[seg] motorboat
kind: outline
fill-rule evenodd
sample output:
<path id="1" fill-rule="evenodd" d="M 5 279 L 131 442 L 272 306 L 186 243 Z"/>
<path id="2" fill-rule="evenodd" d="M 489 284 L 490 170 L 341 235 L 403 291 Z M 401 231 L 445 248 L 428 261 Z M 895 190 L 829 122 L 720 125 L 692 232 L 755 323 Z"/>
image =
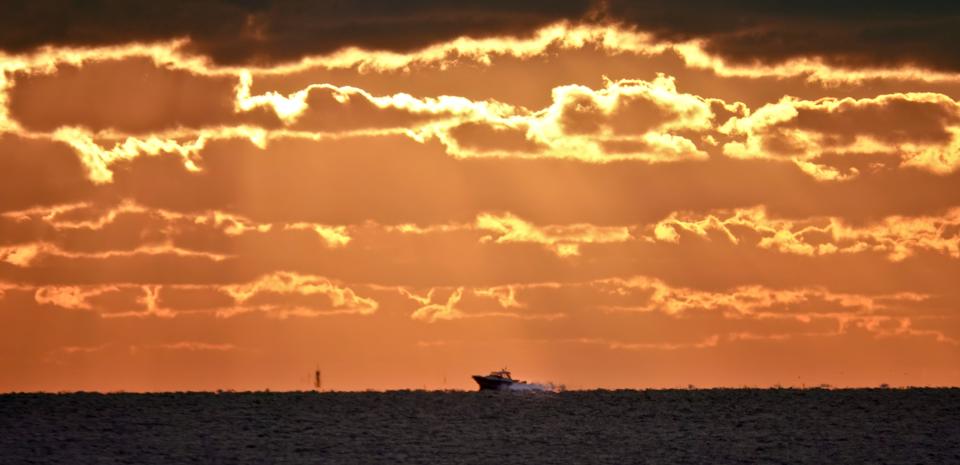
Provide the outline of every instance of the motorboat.
<path id="1" fill-rule="evenodd" d="M 504 369 L 492 372 L 486 376 L 480 375 L 473 375 L 472 377 L 478 384 L 480 390 L 504 390 L 509 389 L 513 386 L 526 384 L 526 382 L 513 379 L 510 372 L 504 368 Z"/>

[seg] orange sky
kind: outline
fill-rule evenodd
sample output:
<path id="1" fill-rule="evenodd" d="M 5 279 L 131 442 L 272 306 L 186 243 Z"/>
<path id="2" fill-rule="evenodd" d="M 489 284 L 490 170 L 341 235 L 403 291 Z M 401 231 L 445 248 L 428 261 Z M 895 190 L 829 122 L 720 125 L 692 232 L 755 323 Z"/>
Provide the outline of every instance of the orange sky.
<path id="1" fill-rule="evenodd" d="M 474 388 L 468 375 L 509 366 L 518 377 L 579 388 L 809 385 L 960 385 L 960 91 L 960 72 L 933 55 L 887 61 L 827 51 L 768 50 L 751 62 L 723 36 L 672 37 L 645 23 L 570 22 L 547 16 L 513 30 L 442 34 L 396 49 L 363 39 L 273 57 L 268 26 L 261 55 L 229 55 L 206 35 L 128 36 L 20 47 L 0 46 L 0 175 L 0 391 L 115 390 L 308 389 L 317 364 L 329 389 Z"/>

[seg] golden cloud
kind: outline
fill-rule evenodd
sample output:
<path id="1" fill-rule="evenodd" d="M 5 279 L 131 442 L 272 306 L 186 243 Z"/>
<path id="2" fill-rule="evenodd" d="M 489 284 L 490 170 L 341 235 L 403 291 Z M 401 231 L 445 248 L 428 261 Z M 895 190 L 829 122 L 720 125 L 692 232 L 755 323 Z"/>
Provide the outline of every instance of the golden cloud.
<path id="1" fill-rule="evenodd" d="M 476 228 L 489 234 L 481 238 L 481 242 L 491 242 L 499 244 L 510 243 L 532 243 L 541 244 L 559 256 L 566 257 L 580 255 L 580 245 L 585 244 L 624 242 L 632 238 L 627 227 L 609 227 L 586 224 L 536 226 L 512 214 L 502 214 L 498 215 L 487 213 L 478 216 L 475 224 Z"/>
<path id="2" fill-rule="evenodd" d="M 238 350 L 238 347 L 233 344 L 225 343 L 215 343 L 192 341 L 179 341 L 177 342 L 147 346 L 147 348 L 152 348 L 166 350 L 208 351 L 212 351 L 221 352 Z"/>
<path id="3" fill-rule="evenodd" d="M 261 310 L 280 317 L 295 316 L 315 316 L 329 314 L 352 314 L 369 315 L 375 313 L 379 305 L 375 300 L 357 295 L 353 289 L 342 286 L 326 278 L 313 275 L 301 275 L 296 273 L 280 271 L 265 275 L 249 283 L 223 286 L 222 290 L 232 297 L 239 306 L 231 309 L 218 310 L 217 314 L 226 317 L 254 310 Z M 271 294 L 282 295 L 323 296 L 330 300 L 330 308 L 312 308 L 304 306 L 290 306 L 279 303 L 265 303 L 252 307 L 241 306 L 261 296 Z"/>
<path id="4" fill-rule="evenodd" d="M 89 285 L 57 285 L 37 286 L 0 284 L 0 289 L 30 292 L 37 304 L 54 306 L 66 309 L 92 311 L 105 318 L 142 317 L 175 317 L 181 314 L 203 312 L 226 318 L 250 312 L 261 312 L 276 318 L 295 316 L 310 317 L 344 314 L 371 315 L 380 307 L 376 300 L 358 295 L 353 289 L 321 276 L 284 272 L 274 272 L 245 283 L 220 285 L 214 284 L 174 284 L 170 285 L 121 283 Z M 205 309 L 180 308 L 175 301 L 167 302 L 164 294 L 169 291 L 186 291 L 214 296 L 226 296 L 232 304 Z M 308 300 L 298 301 L 294 296 L 304 297 Z"/>
<path id="5" fill-rule="evenodd" d="M 34 301 L 40 305 L 49 305 L 71 310 L 81 310 L 93 312 L 104 318 L 141 317 L 152 316 L 166 318 L 175 316 L 177 312 L 158 306 L 158 286 L 141 286 L 119 283 L 119 284 L 52 286 L 40 286 L 33 290 Z M 137 294 L 141 296 L 131 299 L 130 297 Z M 107 306 L 104 302 L 111 302 Z"/>
<path id="6" fill-rule="evenodd" d="M 285 229 L 292 230 L 307 230 L 315 233 L 330 247 L 342 247 L 347 245 L 352 240 L 345 226 L 333 226 L 302 222 L 285 225 Z"/>
<path id="7" fill-rule="evenodd" d="M 627 350 L 631 351 L 652 350 L 658 350 L 669 351 L 693 349 L 702 349 L 713 348 L 717 346 L 721 339 L 719 335 L 711 335 L 699 341 L 686 343 L 684 342 L 673 343 L 665 342 L 626 342 L 593 338 L 579 338 L 569 341 L 582 344 L 599 345 L 605 346 L 611 350 Z"/>
<path id="8" fill-rule="evenodd" d="M 636 241 L 680 244 L 684 235 L 709 239 L 715 235 L 732 243 L 774 250 L 781 253 L 814 257 L 837 254 L 883 253 L 891 262 L 900 262 L 922 251 L 960 259 L 960 209 L 953 208 L 938 216 L 889 216 L 866 224 L 851 224 L 839 217 L 818 217 L 795 219 L 771 217 L 763 206 L 700 213 L 674 212 L 654 224 L 600 226 L 587 223 L 555 224 L 535 224 L 509 212 L 479 214 L 473 223 L 450 223 L 420 226 L 409 224 L 389 225 L 367 222 L 361 225 L 333 225 L 307 222 L 285 223 L 260 223 L 240 215 L 214 210 L 192 213 L 145 207 L 130 200 L 104 209 L 95 209 L 88 203 L 56 205 L 2 213 L 0 217 L 18 222 L 35 221 L 34 232 L 43 224 L 55 231 L 48 234 L 33 233 L 35 238 L 21 243 L 0 246 L 0 261 L 20 267 L 30 267 L 45 257 L 97 259 L 158 255 L 201 258 L 218 262 L 234 257 L 219 250 L 211 251 L 184 245 L 181 239 L 196 226 L 213 229 L 227 236 L 262 235 L 272 231 L 306 231 L 314 234 L 329 248 L 346 248 L 358 233 L 367 241 L 369 234 L 386 233 L 429 235 L 464 232 L 481 243 L 498 244 L 533 244 L 541 246 L 562 258 L 576 257 L 581 254 L 583 245 L 622 244 Z M 125 239 L 125 249 L 106 243 L 93 249 L 66 249 L 61 243 L 75 242 L 68 233 L 75 230 L 101 231 L 127 217 L 141 225 L 140 240 Z M 117 232 L 129 237 L 128 225 Z"/>
<path id="9" fill-rule="evenodd" d="M 874 296 L 832 292 L 822 288 L 772 289 L 760 285 L 741 286 L 721 292 L 716 292 L 670 286 L 658 279 L 642 276 L 627 278 L 614 278 L 594 281 L 589 284 L 601 292 L 617 296 L 637 296 L 647 299 L 644 303 L 637 305 L 613 305 L 603 306 L 607 310 L 648 312 L 657 311 L 679 316 L 691 311 L 722 311 L 728 316 L 735 318 L 781 318 L 809 320 L 812 314 L 776 313 L 775 308 L 786 308 L 807 302 L 820 302 L 863 313 L 871 314 L 891 303 L 916 302 L 928 299 L 927 295 L 907 292 Z"/>
<path id="10" fill-rule="evenodd" d="M 35 292 L 35 300 L 39 305 L 47 304 L 69 309 L 73 309 L 92 310 L 89 298 L 101 295 L 110 292 L 115 292 L 120 289 L 116 286 L 109 285 L 105 286 L 45 286 L 37 288 Z"/>
<path id="11" fill-rule="evenodd" d="M 276 226 L 279 230 L 310 231 L 314 233 L 330 247 L 342 247 L 347 245 L 351 239 L 348 227 L 304 222 L 288 223 L 268 223 L 256 222 L 243 216 L 216 210 L 211 210 L 198 213 L 185 213 L 159 208 L 148 208 L 130 200 L 125 200 L 116 205 L 101 211 L 96 211 L 91 203 L 64 204 L 1 213 L 0 217 L 20 222 L 34 220 L 38 220 L 58 231 L 76 229 L 101 230 L 117 221 L 125 215 L 149 215 L 159 218 L 163 223 L 163 231 L 168 234 L 191 225 L 211 226 L 229 236 L 239 236 L 249 233 L 268 233 Z M 6 253 L 11 261 L 24 261 L 33 249 L 12 249 Z M 90 219 L 72 219 L 89 214 Z"/>
<path id="12" fill-rule="evenodd" d="M 11 80 L 7 75 L 7 73 L 0 67 L 0 135 L 1 135 L 7 132 L 15 132 L 19 130 L 19 125 L 10 117 L 9 104 L 9 91 L 12 85 Z"/>
<path id="13" fill-rule="evenodd" d="M 652 236 L 646 236 L 647 240 L 679 243 L 681 231 L 705 237 L 711 232 L 715 232 L 727 238 L 733 243 L 740 243 L 744 229 L 759 234 L 758 246 L 792 254 L 814 256 L 840 253 L 883 252 L 892 261 L 901 261 L 921 250 L 944 254 L 954 258 L 960 258 L 960 208 L 951 209 L 941 216 L 919 216 L 915 217 L 891 216 L 869 225 L 853 226 L 836 217 L 795 220 L 769 218 L 763 206 L 748 209 L 739 209 L 719 215 L 682 215 L 676 212 L 652 227 Z"/>
<path id="14" fill-rule="evenodd" d="M 673 77 L 660 75 L 651 81 L 633 79 L 607 80 L 600 90 L 574 84 L 552 88 L 552 104 L 536 111 L 493 100 L 476 101 L 459 96 L 415 97 L 406 93 L 378 96 L 360 88 L 321 83 L 284 95 L 272 90 L 255 96 L 252 92 L 253 71 L 233 69 L 238 80 L 234 104 L 238 115 L 262 108 L 274 112 L 286 127 L 262 127 L 245 123 L 232 126 L 170 129 L 145 136 L 64 126 L 49 133 L 25 132 L 12 122 L 5 125 L 22 136 L 59 141 L 75 149 L 94 183 L 109 183 L 112 179 L 111 164 L 145 155 L 171 154 L 181 158 L 187 171 L 199 171 L 200 153 L 211 140 L 246 139 L 263 149 L 271 139 L 288 138 L 321 139 L 402 134 L 422 142 L 435 139 L 443 143 L 449 155 L 459 158 L 486 157 L 550 158 L 578 160 L 595 164 L 628 159 L 652 163 L 707 159 L 710 150 L 722 142 L 722 152 L 729 157 L 782 160 L 795 163 L 800 169 L 819 180 L 845 180 L 860 174 L 860 168 L 842 168 L 824 161 L 824 156 L 896 155 L 902 164 L 942 174 L 955 172 L 960 164 L 960 112 L 954 99 L 939 93 L 899 93 L 859 99 L 826 98 L 810 101 L 789 96 L 751 111 L 744 104 L 679 92 Z M 321 102 L 338 108 L 310 108 L 311 94 L 328 93 L 333 100 Z M 298 125 L 299 120 L 314 111 L 331 114 L 308 127 Z M 477 131 L 489 136 L 490 142 L 476 143 Z M 346 117 L 360 108 L 356 117 Z"/>
<path id="15" fill-rule="evenodd" d="M 897 337 L 925 337 L 939 343 L 957 345 L 958 341 L 940 330 L 930 329 L 917 329 L 913 327 L 914 316 L 903 316 L 899 311 L 930 299 L 934 296 L 912 292 L 902 292 L 876 295 L 834 292 L 821 287 L 804 287 L 779 289 L 756 285 L 740 286 L 720 291 L 711 291 L 672 286 L 659 279 L 647 276 L 634 276 L 629 278 L 611 278 L 571 283 L 538 283 L 516 284 L 511 286 L 521 299 L 527 292 L 535 290 L 566 294 L 574 291 L 587 293 L 578 298 L 590 306 L 609 312 L 658 312 L 677 318 L 688 318 L 697 312 L 717 312 L 730 320 L 785 320 L 808 324 L 817 321 L 835 322 L 835 329 L 828 331 L 814 330 L 777 334 L 759 334 L 740 332 L 714 335 L 699 343 L 641 343 L 637 344 L 603 341 L 605 345 L 615 349 L 654 349 L 707 348 L 723 341 L 767 339 L 778 340 L 796 337 L 809 337 L 840 336 L 854 329 L 863 330 L 878 338 Z"/>
<path id="16" fill-rule="evenodd" d="M 856 167 L 845 173 L 818 160 L 823 154 L 862 155 L 888 154 L 900 158 L 905 166 L 913 166 L 942 174 L 954 172 L 960 165 L 960 109 L 956 101 L 945 95 L 934 93 L 884 94 L 873 98 L 823 98 L 812 102 L 788 96 L 775 103 L 765 105 L 741 117 L 734 117 L 719 128 L 720 132 L 742 139 L 723 144 L 723 154 L 736 158 L 770 158 L 785 157 L 797 163 L 800 168 L 818 179 L 841 180 L 858 174 Z"/>
<path id="17" fill-rule="evenodd" d="M 192 257 L 218 261 L 226 260 L 229 256 L 217 253 L 191 250 L 176 246 L 169 242 L 141 245 L 132 250 L 112 250 L 97 252 L 88 252 L 66 251 L 54 244 L 47 242 L 33 242 L 31 243 L 0 247 L 0 261 L 4 261 L 19 267 L 28 267 L 33 266 L 34 262 L 46 257 L 103 259 L 115 257 L 160 256 Z"/>
<path id="18" fill-rule="evenodd" d="M 513 286 L 488 288 L 473 288 L 469 289 L 461 287 L 452 290 L 446 301 L 441 303 L 433 303 L 433 298 L 437 289 L 431 288 L 425 297 L 418 296 L 405 288 L 396 288 L 399 293 L 422 305 L 411 314 L 411 319 L 432 323 L 445 320 L 456 320 L 468 318 L 478 318 L 501 317 L 525 320 L 545 320 L 549 321 L 566 317 L 564 313 L 529 313 L 506 310 L 512 308 L 520 308 L 524 306 L 516 301 Z M 502 308 L 495 310 L 484 309 L 475 311 L 461 308 L 461 302 L 466 294 L 484 301 L 493 299 Z"/>
<path id="19" fill-rule="evenodd" d="M 407 94 L 377 97 L 359 88 L 317 84 L 285 96 L 272 92 L 254 96 L 250 94 L 251 76 L 244 73 L 237 91 L 237 110 L 245 111 L 267 106 L 290 125 L 310 109 L 306 102 L 312 90 L 329 90 L 342 106 L 358 98 L 379 109 L 404 111 L 411 115 L 431 115 L 438 118 L 411 126 L 394 128 L 418 140 L 435 137 L 447 146 L 448 153 L 456 157 L 535 157 L 568 158 L 591 162 L 604 162 L 627 159 L 656 162 L 706 158 L 706 154 L 692 141 L 675 133 L 679 131 L 704 131 L 712 127 L 711 104 L 727 105 L 717 100 L 710 100 L 678 92 L 673 79 L 662 74 L 650 82 L 639 80 L 606 81 L 604 89 L 595 90 L 579 85 L 560 86 L 552 90 L 552 106 L 533 112 L 497 101 L 473 101 L 460 97 L 416 98 Z M 470 143 L 462 143 L 463 127 L 490 127 L 495 132 L 521 130 L 528 144 L 516 147 L 522 149 L 538 148 L 534 152 L 511 150 L 485 150 Z"/>

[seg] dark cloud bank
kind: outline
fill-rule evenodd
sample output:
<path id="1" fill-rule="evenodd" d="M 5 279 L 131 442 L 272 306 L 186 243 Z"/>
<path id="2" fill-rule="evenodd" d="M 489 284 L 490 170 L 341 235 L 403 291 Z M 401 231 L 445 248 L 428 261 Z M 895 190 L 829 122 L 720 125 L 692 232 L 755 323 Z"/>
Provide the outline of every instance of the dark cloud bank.
<path id="1" fill-rule="evenodd" d="M 461 0 L 456 2 L 421 0 L 307 1 L 236 0 L 164 2 L 150 0 L 24 1 L 8 2 L 0 23 L 0 47 L 11 52 L 24 52 L 43 45 L 105 45 L 135 41 L 153 41 L 190 36 L 193 50 L 207 55 L 222 64 L 253 63 L 264 64 L 295 60 L 307 55 L 329 52 L 350 45 L 372 49 L 409 50 L 461 36 L 521 35 L 558 20 L 583 17 L 592 6 L 588 0 L 564 1 Z"/>
<path id="2" fill-rule="evenodd" d="M 222 64 L 271 64 L 296 60 L 307 55 L 325 53 L 350 45 L 396 51 L 410 50 L 459 36 L 523 35 L 557 20 L 619 22 L 670 40 L 707 39 L 709 50 L 738 62 L 774 62 L 801 56 L 821 56 L 831 63 L 853 66 L 892 66 L 912 63 L 947 71 L 960 71 L 960 56 L 953 51 L 960 40 L 960 2 L 929 0 L 906 2 L 883 1 L 866 4 L 831 1 L 790 2 L 769 0 L 699 1 L 677 2 L 673 1 L 577 0 L 557 1 L 465 0 L 449 2 L 435 0 L 301 1 L 236 0 L 164 2 L 142 0 L 41 1 L 6 1 L 0 20 L 0 48 L 8 52 L 27 52 L 45 45 L 101 45 L 191 37 L 190 48 Z"/>

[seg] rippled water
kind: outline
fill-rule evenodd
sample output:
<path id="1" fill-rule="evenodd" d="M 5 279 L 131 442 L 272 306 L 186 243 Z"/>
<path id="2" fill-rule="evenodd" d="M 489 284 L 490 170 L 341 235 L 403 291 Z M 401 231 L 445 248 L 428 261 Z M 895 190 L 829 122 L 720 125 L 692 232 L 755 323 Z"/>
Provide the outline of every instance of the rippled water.
<path id="1" fill-rule="evenodd" d="M 0 463 L 257 463 L 429 463 L 433 464 L 550 463 L 705 463 L 773 463 L 862 464 L 867 463 L 960 464 L 960 389 L 792 390 L 721 390 L 589 391 L 554 393 L 465 392 L 307 393 L 38 394 L 0 395 Z"/>

